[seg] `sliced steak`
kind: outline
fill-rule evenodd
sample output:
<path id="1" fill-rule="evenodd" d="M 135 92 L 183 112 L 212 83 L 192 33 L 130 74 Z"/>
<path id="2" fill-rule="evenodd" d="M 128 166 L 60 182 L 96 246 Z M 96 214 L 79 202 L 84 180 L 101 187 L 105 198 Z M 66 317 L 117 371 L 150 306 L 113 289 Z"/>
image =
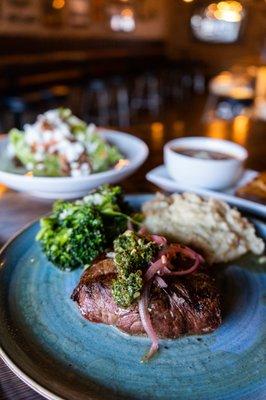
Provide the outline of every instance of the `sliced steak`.
<path id="1" fill-rule="evenodd" d="M 221 324 L 221 314 L 219 296 L 214 280 L 205 272 L 198 272 L 190 275 L 179 277 L 163 277 L 168 286 L 165 288 L 161 288 L 153 284 L 151 289 L 149 309 L 153 326 L 159 337 L 164 338 L 175 338 L 181 335 L 188 334 L 200 334 L 210 332 L 216 329 Z M 115 266 L 113 260 L 109 259 L 98 259 L 92 266 L 83 273 L 79 283 L 73 292 L 72 299 L 76 301 L 83 316 L 90 321 L 112 325 L 125 332 L 134 335 L 141 335 L 145 333 L 140 319 L 137 302 L 129 308 L 125 309 L 118 306 L 113 299 L 111 292 L 111 287 L 112 281 L 116 276 Z"/>

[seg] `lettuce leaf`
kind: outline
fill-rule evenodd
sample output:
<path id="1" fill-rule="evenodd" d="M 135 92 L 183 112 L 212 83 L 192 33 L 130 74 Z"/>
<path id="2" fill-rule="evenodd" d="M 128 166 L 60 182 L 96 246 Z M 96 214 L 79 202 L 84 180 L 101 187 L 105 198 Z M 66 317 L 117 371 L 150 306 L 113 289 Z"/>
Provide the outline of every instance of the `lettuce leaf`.
<path id="1" fill-rule="evenodd" d="M 35 162 L 34 156 L 29 145 L 25 142 L 24 136 L 23 132 L 19 131 L 18 129 L 14 128 L 9 133 L 9 138 L 12 149 L 13 150 L 15 155 L 20 162 L 24 165 L 29 164 L 34 164 Z"/>

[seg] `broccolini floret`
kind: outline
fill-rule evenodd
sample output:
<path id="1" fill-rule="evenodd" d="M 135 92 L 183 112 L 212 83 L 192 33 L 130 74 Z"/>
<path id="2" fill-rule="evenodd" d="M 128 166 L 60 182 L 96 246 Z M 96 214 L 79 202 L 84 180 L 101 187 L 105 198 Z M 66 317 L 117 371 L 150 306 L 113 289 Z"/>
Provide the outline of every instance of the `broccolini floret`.
<path id="1" fill-rule="evenodd" d="M 99 189 L 91 191 L 88 195 L 84 197 L 82 201 L 87 204 L 95 206 L 102 212 L 105 213 L 125 212 L 129 210 L 128 204 L 124 201 L 122 188 L 120 186 L 116 186 L 102 185 Z"/>
<path id="2" fill-rule="evenodd" d="M 71 270 L 81 266 L 88 265 L 102 252 L 110 245 L 116 236 L 126 230 L 128 215 L 123 212 L 128 208 L 123 200 L 121 188 L 117 187 L 111 187 L 106 185 L 93 192 L 94 197 L 100 196 L 101 202 L 95 202 L 83 200 L 74 202 L 59 201 L 55 202 L 50 216 L 41 219 L 41 228 L 36 238 L 40 243 L 48 259 L 61 269 L 66 270 Z"/>
<path id="3" fill-rule="evenodd" d="M 104 232 L 104 225 L 100 214 L 97 210 L 85 205 L 81 206 L 66 202 L 57 202 L 54 206 L 52 215 L 41 220 L 41 228 L 37 236 L 48 259 L 61 269 L 66 270 L 70 270 L 91 262 L 99 253 L 103 251 L 106 245 L 106 240 Z"/>

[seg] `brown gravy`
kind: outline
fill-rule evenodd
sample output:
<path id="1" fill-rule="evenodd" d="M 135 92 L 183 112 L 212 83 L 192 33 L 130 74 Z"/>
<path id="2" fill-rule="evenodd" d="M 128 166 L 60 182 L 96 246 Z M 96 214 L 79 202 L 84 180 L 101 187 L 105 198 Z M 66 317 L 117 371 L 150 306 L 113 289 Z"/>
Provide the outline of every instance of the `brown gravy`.
<path id="1" fill-rule="evenodd" d="M 176 147 L 172 149 L 172 150 L 179 154 L 194 158 L 210 160 L 228 160 L 235 159 L 237 158 L 229 154 L 220 152 L 202 149 L 195 149 L 183 147 Z"/>

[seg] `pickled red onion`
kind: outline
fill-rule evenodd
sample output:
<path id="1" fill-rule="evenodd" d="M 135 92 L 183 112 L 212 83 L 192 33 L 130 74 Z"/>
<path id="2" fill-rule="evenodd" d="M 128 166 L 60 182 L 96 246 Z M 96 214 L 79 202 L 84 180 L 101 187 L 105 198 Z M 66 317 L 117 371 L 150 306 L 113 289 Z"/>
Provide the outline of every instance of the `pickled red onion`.
<path id="1" fill-rule="evenodd" d="M 147 361 L 158 351 L 159 346 L 158 337 L 152 325 L 150 314 L 148 309 L 150 288 L 151 288 L 154 276 L 161 289 L 167 287 L 166 282 L 160 276 L 166 275 L 177 276 L 186 275 L 194 272 L 204 260 L 201 255 L 200 255 L 188 247 L 177 244 L 171 244 L 159 252 L 157 260 L 151 263 L 145 274 L 144 279 L 146 282 L 143 289 L 142 295 L 139 301 L 139 312 L 141 321 L 144 329 L 152 343 L 149 352 L 142 358 L 142 362 Z M 180 254 L 195 261 L 192 266 L 186 270 L 176 271 L 171 270 L 173 267 L 170 261 L 176 254 Z M 167 242 L 165 238 L 157 235 L 152 235 L 152 239 L 159 244 L 166 246 Z"/>
<path id="2" fill-rule="evenodd" d="M 159 276 L 156 276 L 155 279 L 157 283 L 160 288 L 166 288 L 168 286 L 166 282 Z"/>
<path id="3" fill-rule="evenodd" d="M 142 358 L 142 362 L 148 361 L 158 350 L 159 346 L 158 339 L 158 337 L 152 325 L 150 314 L 148 309 L 149 297 L 151 282 L 147 282 L 144 287 L 141 298 L 139 301 L 139 313 L 142 324 L 144 329 L 148 336 L 151 340 L 152 344 L 148 353 Z"/>
<path id="4" fill-rule="evenodd" d="M 165 237 L 157 235 L 151 235 L 151 237 L 152 241 L 153 241 L 159 245 L 161 245 L 165 246 L 167 243 L 167 239 Z"/>

